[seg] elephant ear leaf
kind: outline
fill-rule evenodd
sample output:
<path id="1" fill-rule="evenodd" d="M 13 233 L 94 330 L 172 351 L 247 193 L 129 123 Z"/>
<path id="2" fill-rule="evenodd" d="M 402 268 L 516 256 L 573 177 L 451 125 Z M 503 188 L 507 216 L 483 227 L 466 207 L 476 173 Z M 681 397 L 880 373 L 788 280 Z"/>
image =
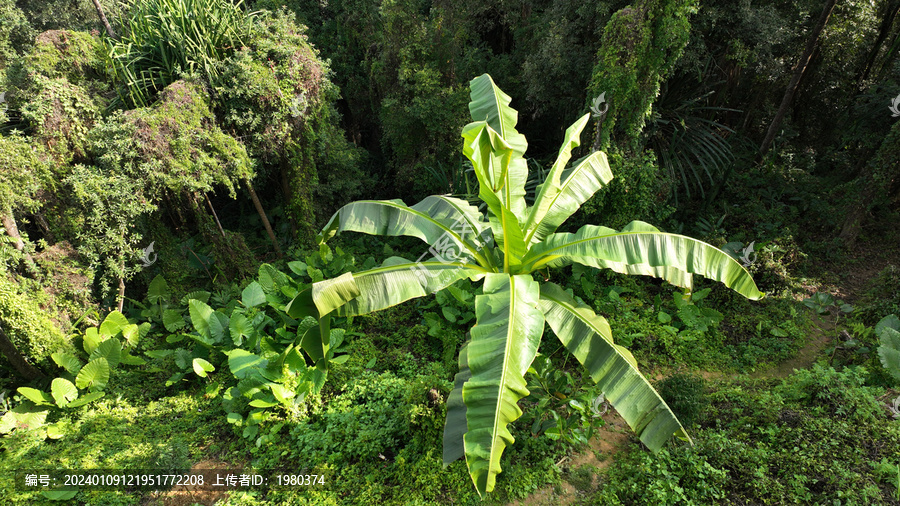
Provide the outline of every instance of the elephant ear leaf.
<path id="1" fill-rule="evenodd" d="M 101 389 L 105 387 L 109 379 L 110 373 L 110 368 L 109 364 L 105 358 L 101 357 L 92 360 L 82 368 L 76 378 L 76 384 L 78 388 L 84 389 L 88 388 L 92 389 Z"/>
<path id="2" fill-rule="evenodd" d="M 63 378 L 55 378 L 51 384 L 51 392 L 57 406 L 64 407 L 73 401 L 78 397 L 78 391 L 74 384 Z"/>

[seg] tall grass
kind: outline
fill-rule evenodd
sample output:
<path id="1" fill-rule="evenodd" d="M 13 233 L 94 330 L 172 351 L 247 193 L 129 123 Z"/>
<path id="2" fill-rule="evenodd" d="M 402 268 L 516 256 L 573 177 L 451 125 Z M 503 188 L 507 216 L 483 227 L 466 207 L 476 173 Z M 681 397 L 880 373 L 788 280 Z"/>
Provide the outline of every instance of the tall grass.
<path id="1" fill-rule="evenodd" d="M 120 84 L 117 106 L 141 107 L 148 105 L 159 91 L 185 73 L 196 73 L 208 78 L 217 76 L 217 62 L 229 57 L 246 42 L 252 30 L 256 12 L 245 12 L 242 0 L 235 3 L 229 0 L 135 0 L 131 7 L 131 13 L 118 41 L 111 41 L 108 53 L 114 77 Z"/>

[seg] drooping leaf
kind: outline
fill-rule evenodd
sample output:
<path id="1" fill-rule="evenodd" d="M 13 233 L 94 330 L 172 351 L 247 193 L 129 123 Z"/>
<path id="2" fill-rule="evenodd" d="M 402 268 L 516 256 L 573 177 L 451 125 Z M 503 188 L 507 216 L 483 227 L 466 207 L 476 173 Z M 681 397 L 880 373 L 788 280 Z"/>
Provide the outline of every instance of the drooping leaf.
<path id="1" fill-rule="evenodd" d="M 110 366 L 106 359 L 101 357 L 89 361 L 80 371 L 76 378 L 76 386 L 81 389 L 101 389 L 106 386 L 109 379 L 110 371 Z"/>
<path id="2" fill-rule="evenodd" d="M 63 378 L 55 378 L 51 384 L 51 392 L 58 407 L 64 407 L 74 400 L 78 398 L 78 391 L 74 384 Z"/>
<path id="3" fill-rule="evenodd" d="M 106 359 L 110 369 L 114 369 L 120 363 L 122 349 L 120 342 L 116 339 L 108 339 L 98 345 L 98 347 L 89 355 L 89 361 L 101 357 Z"/>
<path id="4" fill-rule="evenodd" d="M 460 349 L 458 358 L 459 370 L 455 376 L 453 388 L 447 400 L 447 412 L 443 437 L 443 463 L 445 467 L 465 455 L 465 449 L 463 437 L 467 429 L 466 410 L 462 392 L 465 384 L 472 376 L 467 361 L 467 353 L 468 341 Z"/>
<path id="5" fill-rule="evenodd" d="M 214 343 L 220 343 L 225 339 L 226 335 L 230 335 L 230 329 L 229 331 L 230 323 L 229 319 L 223 312 L 215 311 L 210 314 L 209 321 L 209 327 L 210 337 Z"/>
<path id="6" fill-rule="evenodd" d="M 213 312 L 212 308 L 205 303 L 195 299 L 189 300 L 189 309 L 191 320 L 195 330 L 203 337 L 210 339 L 210 328 L 209 319 Z"/>
<path id="7" fill-rule="evenodd" d="M 398 257 L 391 257 L 380 267 L 359 272 L 345 274 L 337 278 L 314 284 L 312 295 L 319 312 L 325 314 L 334 311 L 337 316 L 347 316 L 365 314 L 392 306 L 411 299 L 428 295 L 446 287 L 463 278 L 478 279 L 486 272 L 478 266 L 466 264 L 429 261 L 425 262 L 414 262 Z"/>
<path id="8" fill-rule="evenodd" d="M 91 327 L 86 329 L 83 337 L 83 348 L 86 353 L 91 354 L 104 339 L 105 338 L 101 338 L 99 331 L 96 327 Z"/>
<path id="9" fill-rule="evenodd" d="M 880 329 L 878 335 L 880 343 L 878 349 L 878 353 L 881 363 L 888 372 L 898 380 L 900 380 L 900 332 L 891 326 L 891 321 L 885 322 L 885 319 L 878 323 L 886 322 Z"/>
<path id="10" fill-rule="evenodd" d="M 638 222 L 633 222 L 620 232 L 604 227 L 585 225 L 576 234 L 566 233 L 552 234 L 543 241 L 534 245 L 522 262 L 530 272 L 547 266 L 556 267 L 575 262 L 591 267 L 608 268 L 618 273 L 648 275 L 658 277 L 678 286 L 691 287 L 691 276 L 695 273 L 722 283 L 754 301 L 764 296 L 757 288 L 750 274 L 741 264 L 725 253 L 710 245 L 688 237 L 660 232 L 649 224 Z"/>
<path id="11" fill-rule="evenodd" d="M 54 399 L 47 393 L 30 387 L 20 387 L 16 390 L 25 397 L 37 405 L 51 405 L 54 403 Z"/>
<path id="12" fill-rule="evenodd" d="M 145 360 L 139 357 L 123 352 L 120 360 L 120 364 L 131 365 L 142 365 L 147 364 Z"/>
<path id="13" fill-rule="evenodd" d="M 597 315 L 588 307 L 578 303 L 558 285 L 546 282 L 541 288 L 540 306 L 544 313 L 545 319 L 567 350 L 574 355 L 603 390 L 605 396 L 641 439 L 651 450 L 656 451 L 673 435 L 688 439 L 686 433 L 675 415 L 643 375 L 638 371 L 635 359 L 628 350 L 614 343 L 609 325 L 603 317 Z"/>
<path id="14" fill-rule="evenodd" d="M 100 334 L 105 338 L 110 337 L 114 337 L 120 333 L 125 326 L 129 324 L 127 319 L 120 311 L 111 311 L 104 320 L 99 329 Z"/>
<path id="15" fill-rule="evenodd" d="M 61 439 L 65 434 L 65 426 L 62 422 L 58 422 L 53 424 L 47 425 L 46 430 L 47 437 L 54 440 Z"/>
<path id="16" fill-rule="evenodd" d="M 895 330 L 900 331 L 900 318 L 893 314 L 891 314 L 881 319 L 876 325 L 874 330 L 876 336 L 880 336 L 884 328 L 891 328 Z"/>
<path id="17" fill-rule="evenodd" d="M 528 275 L 491 274 L 486 275 L 482 294 L 475 297 L 477 324 L 471 329 L 471 340 L 467 349 L 467 359 L 472 377 L 463 385 L 462 394 L 466 407 L 467 431 L 464 438 L 467 467 L 480 495 L 493 490 L 497 474 L 501 472 L 500 457 L 505 447 L 515 441 L 506 426 L 523 414 L 516 402 L 529 394 L 524 376 L 536 354 L 544 325 L 543 315 L 537 307 L 539 300 L 539 285 Z"/>
<path id="18" fill-rule="evenodd" d="M 55 363 L 64 369 L 69 373 L 73 375 L 77 374 L 83 365 L 81 361 L 75 356 L 65 352 L 55 352 L 51 356 Z"/>
<path id="19" fill-rule="evenodd" d="M 462 201 L 442 196 L 431 196 L 410 208 L 400 200 L 390 200 L 380 201 L 372 200 L 352 202 L 338 210 L 321 232 L 319 237 L 321 241 L 326 241 L 338 233 L 350 231 L 383 236 L 407 236 L 419 238 L 432 247 L 448 251 L 448 255 L 454 259 L 460 257 L 479 258 L 478 245 L 481 235 L 487 226 L 477 209 Z"/>
<path id="20" fill-rule="evenodd" d="M 18 405 L 14 408 L 6 412 L 0 420 L 0 434 L 10 433 L 13 429 L 26 431 L 35 429 L 44 425 L 49 411 L 45 408 L 39 406 L 35 406 L 27 402 Z"/>
<path id="21" fill-rule="evenodd" d="M 180 311 L 172 309 L 166 309 L 163 313 L 163 322 L 164 326 L 168 332 L 175 332 L 185 327 L 186 325 L 183 315 Z"/>
<path id="22" fill-rule="evenodd" d="M 228 357 L 229 368 L 234 376 L 239 379 L 244 379 L 250 377 L 253 373 L 265 368 L 268 364 L 267 360 L 260 357 L 245 350 L 239 349 L 235 349 L 226 353 Z"/>
<path id="23" fill-rule="evenodd" d="M 63 501 L 73 499 L 77 495 L 78 491 L 77 489 L 75 490 L 42 490 L 41 494 L 46 498 L 53 501 Z"/>

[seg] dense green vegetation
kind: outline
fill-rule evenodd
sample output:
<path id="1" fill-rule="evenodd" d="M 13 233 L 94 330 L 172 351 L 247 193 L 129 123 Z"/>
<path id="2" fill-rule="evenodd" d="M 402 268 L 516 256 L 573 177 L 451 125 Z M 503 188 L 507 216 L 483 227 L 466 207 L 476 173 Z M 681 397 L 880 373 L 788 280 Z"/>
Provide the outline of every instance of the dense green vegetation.
<path id="1" fill-rule="evenodd" d="M 634 2 L 197 0 L 0 0 L 0 501 L 12 504 L 509 504 L 900 504 L 900 134 L 900 2 L 644 0 Z M 21 470 L 100 469 L 177 473 L 209 468 L 322 476 L 318 485 L 205 490 L 128 488 L 39 491 L 23 488 Z"/>

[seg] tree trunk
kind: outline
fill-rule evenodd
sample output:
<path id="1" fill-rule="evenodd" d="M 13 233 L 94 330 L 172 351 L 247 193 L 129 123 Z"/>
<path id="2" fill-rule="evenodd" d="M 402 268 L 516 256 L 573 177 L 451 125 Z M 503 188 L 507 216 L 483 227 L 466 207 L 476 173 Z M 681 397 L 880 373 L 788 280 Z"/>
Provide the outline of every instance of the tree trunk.
<path id="1" fill-rule="evenodd" d="M 104 26 L 107 33 L 110 37 L 114 39 L 119 39 L 115 33 L 106 17 L 101 5 L 100 6 L 99 0 L 93 0 L 93 3 L 97 11 L 99 17 L 101 21 Z"/>
<path id="2" fill-rule="evenodd" d="M 204 196 L 210 210 L 214 218 L 218 228 L 223 238 L 227 240 L 227 237 L 220 222 L 216 212 L 208 196 L 208 194 L 204 193 Z"/>
<path id="3" fill-rule="evenodd" d="M 272 228 L 259 199 L 249 180 L 250 179 L 244 179 L 254 205 L 272 242 L 277 254 L 279 258 L 283 256 L 282 252 Z"/>
<path id="4" fill-rule="evenodd" d="M 17 227 L 15 219 L 12 212 L 8 212 L 0 217 L 0 220 L 8 235 L 15 240 L 14 245 L 15 249 L 23 253 L 26 266 L 27 269 L 32 276 L 37 273 L 37 268 L 31 255 L 25 251 L 25 246 Z"/>
<path id="5" fill-rule="evenodd" d="M 832 12 L 837 0 L 827 0 L 825 7 L 811 33 L 805 49 L 793 71 L 791 80 L 785 92 L 784 97 L 761 145 L 760 150 L 759 158 L 763 158 L 769 150 L 779 129 L 788 109 L 789 108 L 804 72 L 811 58 L 818 40 Z"/>
<path id="6" fill-rule="evenodd" d="M 123 312 L 124 302 L 125 289 L 125 285 L 124 278 L 119 278 L 119 285 L 117 309 L 120 313 Z"/>
<path id="7" fill-rule="evenodd" d="M 895 21 L 900 13 L 900 0 L 895 0 L 885 3 L 884 12 L 879 30 L 878 35 L 867 57 L 861 72 L 857 75 L 857 84 L 860 85 L 867 79 L 870 74 L 882 45 L 889 35 Z"/>
<path id="8" fill-rule="evenodd" d="M 24 378 L 30 380 L 34 380 L 44 378 L 45 374 L 27 361 L 19 352 L 0 325 L 0 351 L 7 359 L 15 370 Z"/>

